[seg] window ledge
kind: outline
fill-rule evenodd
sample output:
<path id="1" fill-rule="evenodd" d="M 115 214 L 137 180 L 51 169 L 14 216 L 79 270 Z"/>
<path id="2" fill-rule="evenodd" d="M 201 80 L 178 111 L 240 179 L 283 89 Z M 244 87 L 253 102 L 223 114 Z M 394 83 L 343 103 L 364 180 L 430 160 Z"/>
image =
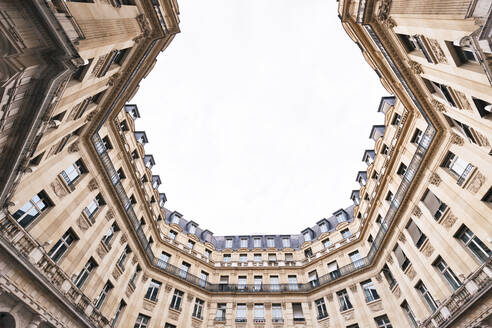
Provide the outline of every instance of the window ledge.
<path id="1" fill-rule="evenodd" d="M 346 314 L 350 314 L 348 313 L 354 312 L 354 308 L 352 306 L 352 308 L 342 311 L 340 311 L 340 314 L 344 315 Z"/>
<path id="2" fill-rule="evenodd" d="M 181 308 L 179 309 L 175 309 L 170 307 L 169 310 L 170 312 L 178 315 L 180 314 L 182 309 Z"/>
<path id="3" fill-rule="evenodd" d="M 318 319 L 318 322 L 322 322 L 329 321 L 329 317 L 330 318 L 328 314 L 327 316 L 326 316 L 322 318 Z"/>

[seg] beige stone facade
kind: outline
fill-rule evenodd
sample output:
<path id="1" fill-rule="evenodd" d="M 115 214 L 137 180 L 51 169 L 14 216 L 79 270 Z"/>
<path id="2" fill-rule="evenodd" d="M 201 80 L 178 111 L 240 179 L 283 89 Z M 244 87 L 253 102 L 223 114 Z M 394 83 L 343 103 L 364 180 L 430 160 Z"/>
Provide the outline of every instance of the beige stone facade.
<path id="1" fill-rule="evenodd" d="M 375 147 L 362 153 L 368 169 L 355 175 L 361 189 L 352 191 L 353 205 L 337 211 L 294 235 L 217 235 L 165 207 L 166 195 L 159 192 L 160 177 L 152 172 L 153 156 L 145 153 L 146 132 L 135 130 L 134 121 L 140 117 L 137 105 L 128 104 L 142 79 L 151 71 L 158 53 L 165 49 L 179 30 L 178 5 L 173 0 L 15 1 L 0 0 L 0 36 L 2 41 L 0 135 L 0 201 L 0 327 L 351 327 L 490 327 L 491 323 L 492 161 L 491 1 L 425 0 L 339 0 L 339 14 L 344 29 L 359 47 L 365 60 L 374 68 L 391 97 L 383 97 L 380 104 L 381 122 L 370 130 Z"/>

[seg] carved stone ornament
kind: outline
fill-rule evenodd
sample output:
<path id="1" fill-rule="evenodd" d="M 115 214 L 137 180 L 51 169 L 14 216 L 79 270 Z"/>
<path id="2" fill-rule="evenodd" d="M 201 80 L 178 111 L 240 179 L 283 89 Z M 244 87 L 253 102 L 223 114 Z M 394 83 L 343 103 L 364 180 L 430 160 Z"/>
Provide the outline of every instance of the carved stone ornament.
<path id="1" fill-rule="evenodd" d="M 459 146 L 463 146 L 464 144 L 464 138 L 463 138 L 459 135 L 455 133 L 452 133 L 450 138 L 450 142 Z"/>
<path id="2" fill-rule="evenodd" d="M 143 305 L 144 309 L 148 311 L 152 311 L 154 309 L 154 305 L 152 303 L 148 302 L 144 302 Z"/>
<path id="3" fill-rule="evenodd" d="M 349 288 L 351 291 L 355 293 L 356 291 L 357 293 L 357 285 L 355 284 L 351 285 L 350 284 Z"/>
<path id="4" fill-rule="evenodd" d="M 171 291 L 173 287 L 169 284 L 166 284 L 165 286 L 165 290 L 168 292 L 170 292 Z"/>
<path id="5" fill-rule="evenodd" d="M 411 72 L 418 75 L 423 73 L 422 65 L 414 61 L 410 60 L 408 60 L 408 64 Z"/>
<path id="6" fill-rule="evenodd" d="M 399 298 L 401 296 L 401 292 L 399 286 L 397 286 L 394 290 L 393 292 L 396 297 Z"/>
<path id="7" fill-rule="evenodd" d="M 90 191 L 94 191 L 94 190 L 98 189 L 98 185 L 96 180 L 94 178 L 90 180 L 88 184 L 88 187 Z"/>
<path id="8" fill-rule="evenodd" d="M 377 17 L 379 21 L 384 21 L 388 19 L 391 5 L 391 0 L 381 0 L 377 11 Z"/>
<path id="9" fill-rule="evenodd" d="M 416 271 L 412 268 L 414 267 L 410 267 L 407 271 L 406 273 L 409 278 L 413 280 L 414 279 L 416 275 Z"/>
<path id="10" fill-rule="evenodd" d="M 442 222 L 441 222 L 443 226 L 447 229 L 450 229 L 454 224 L 457 220 L 457 218 L 452 212 L 448 213 Z"/>
<path id="11" fill-rule="evenodd" d="M 151 35 L 151 30 L 150 26 L 148 22 L 143 14 L 141 14 L 136 17 L 136 18 L 142 32 L 143 37 L 147 38 L 148 37 Z"/>
<path id="12" fill-rule="evenodd" d="M 388 255 L 387 260 L 388 263 L 392 264 L 393 263 L 393 259 L 391 255 L 392 254 Z"/>
<path id="13" fill-rule="evenodd" d="M 388 29 L 392 29 L 397 26 L 397 23 L 390 17 L 389 16 L 386 20 L 382 21 L 383 26 L 387 28 Z"/>
<path id="14" fill-rule="evenodd" d="M 58 179 L 55 179 L 50 185 L 52 189 L 56 196 L 57 196 L 60 198 L 62 198 L 68 194 L 65 188 L 62 184 Z"/>
<path id="15" fill-rule="evenodd" d="M 143 274 L 142 275 L 142 282 L 144 282 L 145 283 L 149 278 L 147 275 Z"/>
<path id="16" fill-rule="evenodd" d="M 99 244 L 96 250 L 97 253 L 101 259 L 105 256 L 107 252 L 106 251 L 101 244 Z"/>
<path id="17" fill-rule="evenodd" d="M 406 241 L 406 238 L 404 234 L 402 233 L 404 232 L 400 232 L 399 237 L 398 235 L 398 240 L 402 242 L 403 243 L 407 242 Z"/>
<path id="18" fill-rule="evenodd" d="M 490 143 L 488 139 L 485 135 L 481 133 L 476 130 L 475 129 L 475 134 L 478 140 L 478 144 L 483 147 L 490 147 Z"/>
<path id="19" fill-rule="evenodd" d="M 178 313 L 170 312 L 168 314 L 168 318 L 172 320 L 178 321 L 179 319 L 179 315 Z"/>
<path id="20" fill-rule="evenodd" d="M 78 152 L 80 148 L 79 147 L 79 141 L 77 140 L 75 141 L 68 147 L 68 151 L 69 153 L 73 153 Z"/>
<path id="21" fill-rule="evenodd" d="M 468 190 L 473 193 L 477 193 L 478 191 L 484 183 L 485 181 L 485 177 L 482 173 L 478 172 L 477 172 L 471 181 L 467 188 L 467 190 Z"/>
<path id="22" fill-rule="evenodd" d="M 438 174 L 434 173 L 433 172 L 429 179 L 430 184 L 437 186 L 439 186 L 442 180 L 439 176 Z"/>
<path id="23" fill-rule="evenodd" d="M 375 312 L 383 310 L 383 306 L 381 300 L 377 301 L 379 302 L 375 302 L 368 305 L 371 310 L 371 311 Z"/>
<path id="24" fill-rule="evenodd" d="M 111 221 L 115 217 L 114 212 L 112 209 L 108 209 L 107 213 L 106 213 L 105 217 L 107 221 Z"/>
<path id="25" fill-rule="evenodd" d="M 121 272 L 116 266 L 113 270 L 112 275 L 116 281 L 117 280 L 119 280 L 117 279 L 121 276 Z"/>
<path id="26" fill-rule="evenodd" d="M 132 260 L 131 260 L 133 265 L 137 263 L 137 256 L 135 253 L 132 258 Z"/>
<path id="27" fill-rule="evenodd" d="M 426 257 L 430 257 L 434 251 L 434 248 L 430 242 L 429 242 L 423 247 L 422 252 Z"/>
<path id="28" fill-rule="evenodd" d="M 379 282 L 383 281 L 382 280 L 382 275 L 379 273 L 378 272 L 375 276 L 375 279 Z"/>
<path id="29" fill-rule="evenodd" d="M 86 122 L 90 122 L 94 119 L 97 114 L 97 112 L 98 111 L 94 110 L 88 114 L 86 118 Z"/>
<path id="30" fill-rule="evenodd" d="M 439 63 L 447 63 L 447 59 L 442 49 L 439 44 L 439 42 L 435 39 L 430 38 L 426 38 L 430 46 L 432 51 Z"/>
<path id="31" fill-rule="evenodd" d="M 421 209 L 417 206 L 415 206 L 413 210 L 412 215 L 413 215 L 417 217 L 421 217 L 422 213 Z"/>
<path id="32" fill-rule="evenodd" d="M 82 216 L 84 215 L 80 215 L 77 220 L 77 224 L 80 229 L 84 231 L 85 231 L 89 228 L 89 224 L 88 224 L 86 219 Z"/>
<path id="33" fill-rule="evenodd" d="M 122 233 L 121 238 L 120 236 L 120 241 L 119 241 L 122 246 L 127 240 L 127 237 L 125 233 Z"/>
<path id="34" fill-rule="evenodd" d="M 187 295 L 187 299 L 190 303 L 194 298 L 195 296 L 189 293 Z"/>
<path id="35" fill-rule="evenodd" d="M 446 108 L 445 108 L 444 104 L 443 104 L 437 100 L 436 99 L 432 99 L 431 102 L 432 105 L 437 112 L 446 112 Z"/>
<path id="36" fill-rule="evenodd" d="M 455 93 L 459 99 L 459 101 L 461 104 L 463 109 L 471 111 L 472 109 L 472 108 L 465 94 L 459 91 L 455 90 L 454 89 Z"/>
<path id="37" fill-rule="evenodd" d="M 129 286 L 131 285 L 127 285 L 127 287 L 125 293 L 127 297 L 130 297 L 131 295 L 134 291 L 135 290 L 131 287 Z"/>
<path id="38" fill-rule="evenodd" d="M 119 71 L 118 73 L 113 74 L 108 80 L 107 85 L 112 86 L 114 86 L 119 78 L 120 78 L 121 75 Z"/>
<path id="39" fill-rule="evenodd" d="M 343 316 L 346 321 L 349 321 L 353 319 L 354 317 L 354 310 L 352 310 L 349 312 L 343 313 Z"/>
<path id="40" fill-rule="evenodd" d="M 326 295 L 326 297 L 328 301 L 332 301 L 333 299 L 333 294 L 330 293 Z"/>

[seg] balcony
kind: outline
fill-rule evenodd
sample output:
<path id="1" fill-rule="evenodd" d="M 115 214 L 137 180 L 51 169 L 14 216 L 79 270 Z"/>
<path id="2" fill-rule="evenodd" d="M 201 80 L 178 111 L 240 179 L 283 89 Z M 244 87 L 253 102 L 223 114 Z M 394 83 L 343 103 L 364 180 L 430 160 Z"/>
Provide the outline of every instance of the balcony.
<path id="1" fill-rule="evenodd" d="M 481 297 L 487 295 L 492 286 L 492 258 L 489 258 L 486 262 L 481 265 L 478 270 L 473 273 L 464 281 L 463 285 L 445 300 L 441 303 L 437 310 L 418 327 L 424 328 L 447 327 L 452 327 L 452 323 Z"/>

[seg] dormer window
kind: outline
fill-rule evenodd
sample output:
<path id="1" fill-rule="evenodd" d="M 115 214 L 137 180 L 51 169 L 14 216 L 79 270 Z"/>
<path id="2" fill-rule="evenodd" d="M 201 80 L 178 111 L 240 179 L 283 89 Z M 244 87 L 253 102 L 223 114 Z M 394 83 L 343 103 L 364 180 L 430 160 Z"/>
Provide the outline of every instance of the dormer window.
<path id="1" fill-rule="evenodd" d="M 309 258 L 313 256 L 312 249 L 310 248 L 308 248 L 304 250 L 304 255 L 305 253 L 306 258 Z"/>
<path id="2" fill-rule="evenodd" d="M 383 144 L 381 150 L 381 154 L 386 155 L 388 155 L 389 151 L 389 147 L 385 144 Z"/>
<path id="3" fill-rule="evenodd" d="M 275 239 L 270 237 L 268 238 L 267 239 L 267 247 L 270 248 L 274 248 L 275 246 Z"/>
<path id="4" fill-rule="evenodd" d="M 130 130 L 129 129 L 127 122 L 126 121 L 126 120 L 124 120 L 120 122 L 120 129 L 125 132 Z"/>
<path id="5" fill-rule="evenodd" d="M 103 144 L 107 151 L 108 150 L 113 149 L 113 147 L 110 141 L 108 136 L 106 136 L 102 138 L 102 140 Z"/>
<path id="6" fill-rule="evenodd" d="M 196 231 L 196 225 L 192 224 L 190 224 L 189 227 L 189 232 L 190 234 L 194 234 Z"/>
<path id="7" fill-rule="evenodd" d="M 261 238 L 254 238 L 253 240 L 254 244 L 254 248 L 261 248 Z"/>
<path id="8" fill-rule="evenodd" d="M 393 200 L 393 193 L 390 191 L 389 190 L 385 199 L 390 202 Z"/>
<path id="9" fill-rule="evenodd" d="M 321 222 L 319 225 L 319 226 L 321 233 L 324 233 L 328 231 L 328 228 L 326 222 Z"/>
<path id="10" fill-rule="evenodd" d="M 139 158 L 139 155 L 137 150 L 135 150 L 137 149 L 133 150 L 132 154 L 132 158 L 135 160 Z"/>
<path id="11" fill-rule="evenodd" d="M 282 238 L 282 244 L 284 248 L 288 248 L 291 247 L 290 238 L 286 237 Z"/>
<path id="12" fill-rule="evenodd" d="M 232 238 L 227 238 L 225 242 L 225 248 L 232 248 L 233 244 L 233 242 Z"/>
<path id="13" fill-rule="evenodd" d="M 179 224 L 181 215 L 179 213 L 175 212 L 171 215 L 171 223 L 174 224 Z"/>
<path id="14" fill-rule="evenodd" d="M 338 213 L 336 216 L 337 223 L 341 223 L 347 221 L 346 216 L 344 212 L 340 212 L 342 213 Z"/>
<path id="15" fill-rule="evenodd" d="M 311 234 L 309 230 L 304 232 L 303 233 L 304 241 L 311 241 L 312 237 L 311 239 Z"/>
<path id="16" fill-rule="evenodd" d="M 248 238 L 241 238 L 240 241 L 240 247 L 243 248 L 247 248 L 248 246 Z"/>

